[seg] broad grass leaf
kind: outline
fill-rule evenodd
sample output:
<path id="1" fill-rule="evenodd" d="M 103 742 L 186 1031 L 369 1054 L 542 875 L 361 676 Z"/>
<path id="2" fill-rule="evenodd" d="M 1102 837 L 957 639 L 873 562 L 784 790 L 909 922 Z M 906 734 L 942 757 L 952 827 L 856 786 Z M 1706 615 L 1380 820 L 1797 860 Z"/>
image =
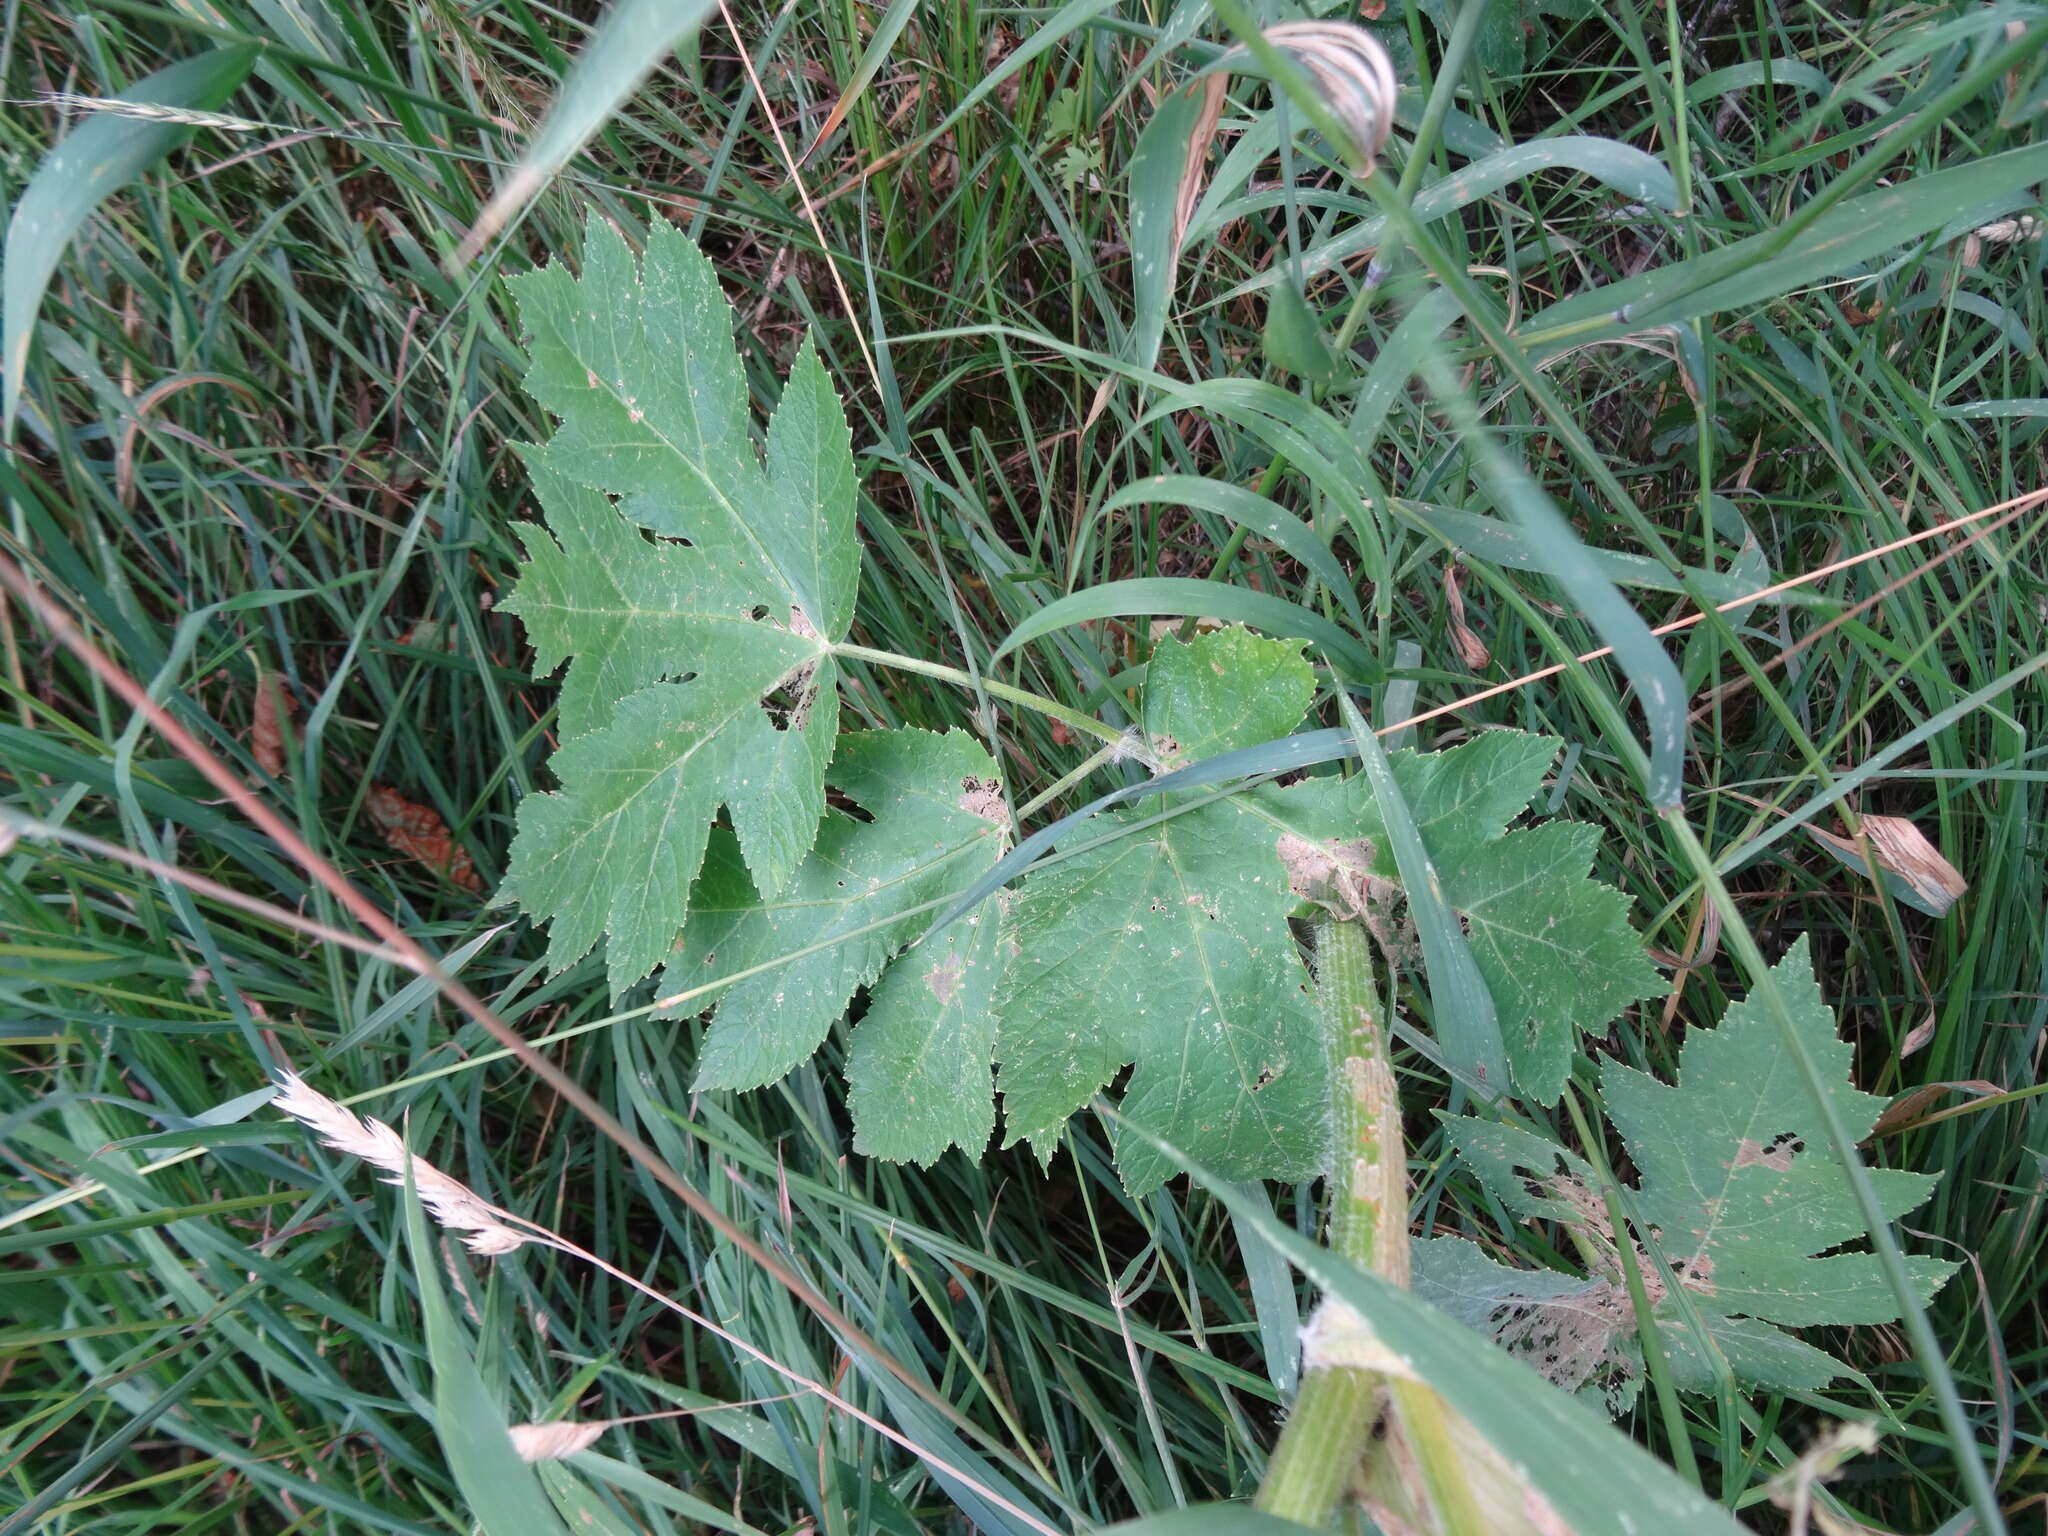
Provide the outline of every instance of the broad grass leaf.
<path id="1" fill-rule="evenodd" d="M 1105 1528 L 1101 1536 L 1290 1536 L 1315 1529 L 1260 1510 L 1247 1503 L 1208 1503 L 1193 1505 Z"/>
<path id="2" fill-rule="evenodd" d="M 997 659 L 1033 639 L 1066 626 L 1108 618 L 1140 616 L 1216 617 L 1313 644 L 1357 681 L 1370 684 L 1379 680 L 1384 672 L 1368 648 L 1336 624 L 1305 607 L 1269 593 L 1195 578 L 1139 577 L 1099 584 L 1054 600 L 1021 622 L 994 652 Z"/>
<path id="3" fill-rule="evenodd" d="M 463 243 L 458 259 L 467 260 L 546 186 L 625 103 L 674 48 L 696 32 L 712 9 L 711 0 L 616 0 L 592 30 L 528 148 L 481 213 Z"/>
<path id="4" fill-rule="evenodd" d="M 44 157 L 15 203 L 6 234 L 0 289 L 5 343 L 0 343 L 0 442 L 9 442 L 24 381 L 36 317 L 50 280 L 70 241 L 102 202 L 191 136 L 195 127 L 174 120 L 101 113 L 78 126 Z M 258 55 L 255 47 L 238 46 L 211 50 L 157 71 L 117 95 L 119 100 L 168 108 L 215 109 L 227 101 L 247 77 Z"/>
<path id="5" fill-rule="evenodd" d="M 1102 519 L 1133 505 L 1169 504 L 1196 508 L 1225 518 L 1260 538 L 1271 542 L 1322 580 L 1358 632 L 1366 628 L 1353 582 L 1324 537 L 1308 522 L 1252 490 L 1225 481 L 1186 475 L 1154 475 L 1136 482 L 1113 494 L 1096 512 Z"/>
<path id="6" fill-rule="evenodd" d="M 1164 93 L 1133 148 L 1128 174 L 1129 200 L 1128 242 L 1131 252 L 1135 314 L 1124 350 L 1126 360 L 1145 370 L 1156 366 L 1176 284 L 1180 246 L 1191 205 L 1184 188 L 1206 154 L 1220 104 L 1207 82 Z"/>
<path id="7" fill-rule="evenodd" d="M 732 315 L 701 252 L 668 225 L 656 224 L 639 263 L 617 232 L 592 219 L 579 278 L 554 265 L 518 280 L 521 315 L 532 336 L 528 388 L 560 421 L 553 439 L 528 455 L 548 525 L 522 531 L 529 558 L 507 607 L 524 619 L 543 674 L 567 663 L 561 707 L 563 744 L 551 763 L 561 788 L 522 804 L 504 893 L 550 926 L 549 962 L 563 968 L 604 939 L 615 994 L 666 959 L 684 922 L 713 817 L 726 804 L 752 881 L 762 896 L 778 895 L 810 848 L 824 809 L 824 776 L 838 732 L 837 666 L 829 649 L 850 627 L 859 576 L 850 434 L 827 374 L 808 343 L 799 355 L 767 432 L 765 464 L 753 445 L 747 392 L 731 337 Z"/>
<path id="8" fill-rule="evenodd" d="M 1553 169 L 1577 172 L 1605 183 L 1626 198 L 1673 210 L 1678 203 L 1676 184 L 1669 170 L 1657 158 L 1619 141 L 1590 135 L 1564 135 L 1510 146 L 1471 146 L 1483 156 L 1420 189 L 1414 201 L 1414 213 L 1424 224 L 1448 216 L 1528 176 Z M 1217 297 L 1215 303 L 1225 303 L 1256 291 L 1289 282 L 1307 282 L 1379 247 L 1387 237 L 1385 217 L 1375 214 L 1346 224 L 1340 234 L 1304 249 L 1297 269 L 1281 262 L 1260 276 L 1245 280 Z"/>
<path id="9" fill-rule="evenodd" d="M 442 1286 L 439 1254 L 409 1172 L 404 1181 L 405 1224 L 433 1382 L 435 1431 L 457 1486 L 484 1536 L 566 1536 L 567 1529 L 548 1501 L 534 1468 L 522 1459 L 509 1432 L 506 1411 L 483 1379 L 463 1324 L 455 1316 Z"/>
<path id="10" fill-rule="evenodd" d="M 1530 317 L 1521 330 L 1534 355 L 1541 357 L 1636 331 L 1745 308 L 1854 270 L 1866 262 L 1939 230 L 1963 230 L 2033 201 L 2035 184 L 2048 174 L 2048 144 L 2032 144 L 1906 179 L 1896 186 L 1851 199 L 1827 211 L 1788 244 L 1768 230 L 1713 251 L 1569 297 Z"/>
<path id="11" fill-rule="evenodd" d="M 1841 1375 L 1845 1368 L 1778 1328 L 1883 1323 L 1897 1317 L 1897 1303 L 1874 1255 L 1833 1251 L 1864 1236 L 1863 1216 L 1843 1170 L 1825 1150 L 1827 1136 L 1773 1019 L 1748 1000 L 1731 1006 L 1718 1028 L 1693 1030 L 1682 1049 L 1675 1086 L 1609 1059 L 1602 1068 L 1603 1101 L 1639 1175 L 1628 1201 L 1634 1243 L 1652 1244 L 1686 1295 L 1676 1298 L 1644 1247 L 1636 1251 L 1681 1386 L 1711 1391 L 1717 1353 L 1739 1379 L 1776 1390 L 1808 1390 Z M 1568 1364 L 1602 1352 L 1605 1364 L 1639 1365 L 1616 1243 L 1592 1170 L 1578 1156 L 1526 1130 L 1472 1118 L 1446 1119 L 1448 1138 L 1490 1191 L 1517 1215 L 1565 1222 L 1605 1261 L 1584 1277 L 1523 1273 L 1495 1263 L 1458 1238 L 1417 1245 L 1417 1289 L 1495 1335 L 1516 1329 L 1527 1342 L 1527 1317 L 1548 1311 L 1571 1345 L 1553 1351 Z M 1852 1140 L 1868 1135 L 1884 1103 L 1849 1083 L 1853 1055 L 1822 998 L 1805 937 L 1772 970 Z M 1886 1214 L 1896 1219 L 1927 1199 L 1934 1177 L 1895 1169 L 1869 1173 Z M 1925 1297 L 1954 1266 L 1909 1256 L 1909 1272 Z M 1629 1394 L 1612 1379 L 1600 1383 L 1612 1407 L 1625 1406 Z M 1593 1377 L 1572 1380 L 1551 1372 L 1560 1385 L 1584 1388 Z"/>

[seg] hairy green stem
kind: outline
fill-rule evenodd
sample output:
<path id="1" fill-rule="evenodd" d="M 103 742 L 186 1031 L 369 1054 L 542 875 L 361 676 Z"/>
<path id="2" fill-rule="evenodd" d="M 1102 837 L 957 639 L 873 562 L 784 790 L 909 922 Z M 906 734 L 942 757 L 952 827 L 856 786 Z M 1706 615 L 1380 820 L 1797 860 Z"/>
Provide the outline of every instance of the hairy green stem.
<path id="1" fill-rule="evenodd" d="M 1326 1526 L 1350 1487 L 1378 1415 L 1382 1380 L 1376 1372 L 1350 1369 L 1318 1369 L 1307 1374 L 1260 1488 L 1255 1506 L 1264 1512 L 1318 1528 Z"/>
<path id="2" fill-rule="evenodd" d="M 1120 742 L 1124 732 L 1089 715 L 1041 695 L 956 668 L 898 653 L 840 642 L 830 645 L 831 654 L 841 659 L 859 661 L 947 681 L 971 689 L 977 686 L 989 695 L 1024 707 L 1059 721 L 1080 732 L 1106 742 Z"/>
<path id="3" fill-rule="evenodd" d="M 1334 1152 L 1330 1181 L 1329 1246 L 1340 1256 L 1401 1286 L 1409 1281 L 1406 1149 L 1369 942 L 1359 922 L 1332 917 L 1317 930 L 1317 997 L 1328 1053 Z M 1326 1525 L 1351 1485 L 1373 1436 L 1383 1389 L 1390 1397 L 1446 1536 L 1486 1536 L 1449 1419 L 1437 1395 L 1422 1383 L 1342 1360 L 1347 1327 L 1368 1338 L 1356 1318 L 1321 1314 L 1335 1359 L 1318 1360 L 1312 1344 L 1303 1384 L 1258 1496 L 1258 1508 L 1305 1524 Z"/>
<path id="4" fill-rule="evenodd" d="M 1020 825 L 1037 811 L 1055 800 L 1099 769 L 1116 760 L 1122 751 L 1123 743 L 1120 738 L 1103 746 L 1072 770 L 1015 811 L 1015 819 Z"/>
<path id="5" fill-rule="evenodd" d="M 1406 1154 L 1369 941 L 1360 923 L 1332 918 L 1318 926 L 1316 955 L 1318 995 L 1328 1045 L 1335 1154 L 1331 1184 L 1330 1247 L 1339 1255 L 1405 1286 L 1408 1280 Z"/>

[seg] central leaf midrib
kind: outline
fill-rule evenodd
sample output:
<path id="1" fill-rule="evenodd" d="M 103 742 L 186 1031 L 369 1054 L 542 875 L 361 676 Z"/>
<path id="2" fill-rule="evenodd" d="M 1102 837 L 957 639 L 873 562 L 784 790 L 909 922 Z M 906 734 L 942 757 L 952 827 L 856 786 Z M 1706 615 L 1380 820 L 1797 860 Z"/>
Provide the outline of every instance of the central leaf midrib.
<path id="1" fill-rule="evenodd" d="M 795 601 L 804 597 L 797 583 L 762 541 L 749 523 L 741 516 L 725 491 L 702 465 L 692 460 L 686 450 L 644 414 L 637 424 L 643 426 L 693 475 L 711 492 L 725 512 L 729 523 L 738 529 L 758 552 L 765 566 L 774 572 L 785 595 Z M 630 415 L 635 408 L 617 388 L 606 383 L 587 359 L 579 356 L 588 376 L 598 380 L 598 387 Z M 751 465 L 772 493 L 778 484 L 768 473 L 765 465 L 757 461 Z M 750 434 L 745 447 L 746 456 L 753 459 L 755 451 Z M 822 613 L 810 616 L 815 624 L 822 626 L 826 617 Z"/>
<path id="2" fill-rule="evenodd" d="M 740 907 L 693 905 L 692 911 L 700 915 L 721 914 L 730 917 L 741 917 L 752 913 L 775 914 L 853 907 L 873 899 L 876 895 L 942 866 L 975 846 L 982 834 L 977 833 L 964 842 L 952 846 L 937 856 L 878 881 L 858 895 L 841 898 L 828 897 L 810 901 L 752 901 Z M 850 877 L 855 875 L 849 866 L 841 865 Z M 865 881 L 870 877 L 857 876 Z"/>

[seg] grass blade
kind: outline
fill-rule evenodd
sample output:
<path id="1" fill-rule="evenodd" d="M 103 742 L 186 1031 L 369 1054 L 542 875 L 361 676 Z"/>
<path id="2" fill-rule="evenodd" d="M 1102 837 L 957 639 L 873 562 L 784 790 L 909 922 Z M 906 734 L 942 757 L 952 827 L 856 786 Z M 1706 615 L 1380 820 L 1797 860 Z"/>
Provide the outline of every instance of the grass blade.
<path id="1" fill-rule="evenodd" d="M 524 157 L 487 203 L 455 254 L 454 265 L 464 265 L 568 163 L 674 48 L 698 28 L 712 9 L 712 0 L 619 0 L 598 24 L 570 70 Z"/>
<path id="2" fill-rule="evenodd" d="M 403 1202 L 425 1337 L 434 1379 L 435 1430 L 455 1480 L 485 1536 L 567 1536 L 567 1529 L 555 1514 L 532 1466 L 521 1460 L 506 1429 L 504 1409 L 487 1387 L 441 1286 L 437 1246 L 430 1233 L 408 1169 Z"/>
<path id="3" fill-rule="evenodd" d="M 253 48 L 233 47 L 213 50 L 151 74 L 113 99 L 171 110 L 171 116 L 143 117 L 103 111 L 65 137 L 37 168 L 14 208 L 5 240 L 4 311 L 4 396 L 0 396 L 0 441 L 9 441 L 23 383 L 36 314 L 55 268 L 72 237 L 104 199 L 140 175 L 196 131 L 194 125 L 176 120 L 175 109 L 211 111 L 229 99 L 247 76 L 257 55 Z"/>
<path id="4" fill-rule="evenodd" d="M 1190 578 L 1149 577 L 1105 583 L 1051 602 L 1016 627 L 993 654 L 992 661 L 1043 635 L 1068 626 L 1107 618 L 1152 615 L 1213 618 L 1240 623 L 1276 636 L 1301 639 L 1319 647 L 1356 680 L 1369 684 L 1379 681 L 1383 671 L 1366 647 L 1333 623 L 1299 605 L 1266 593 Z"/>
<path id="5" fill-rule="evenodd" d="M 2048 176 L 2048 142 L 2015 149 L 1911 179 L 1900 186 L 1856 198 L 1820 216 L 1809 229 L 1772 255 L 1779 236 L 1768 230 L 1696 258 L 1675 263 L 1565 299 L 1534 316 L 1523 332 L 1524 342 L 1540 357 L 1566 342 L 1577 345 L 1754 305 L 1848 271 L 1873 258 L 1939 230 L 1961 231 L 2033 202 L 2035 184 Z"/>
<path id="6" fill-rule="evenodd" d="M 1384 821 L 1424 954 L 1427 982 L 1438 1043 L 1451 1067 L 1498 1092 L 1507 1092 L 1510 1080 L 1497 1013 L 1458 918 L 1441 896 L 1440 883 L 1383 747 L 1346 692 L 1338 690 L 1337 699 Z"/>
<path id="7" fill-rule="evenodd" d="M 1365 627 L 1351 580 L 1325 540 L 1309 524 L 1259 493 L 1228 482 L 1187 475 L 1155 475 L 1123 488 L 1102 505 L 1097 515 L 1104 516 L 1137 504 L 1169 504 L 1198 508 L 1220 516 L 1273 543 L 1319 578 L 1341 604 L 1356 628 Z"/>
<path id="8" fill-rule="evenodd" d="M 1131 252 L 1135 314 L 1126 353 L 1127 361 L 1148 370 L 1156 364 L 1176 282 L 1180 246 L 1184 227 L 1182 191 L 1190 164 L 1206 153 L 1208 135 L 1201 131 L 1205 118 L 1213 131 L 1215 101 L 1203 81 L 1165 95 L 1134 147 L 1128 176 L 1129 190 L 1128 242 Z"/>

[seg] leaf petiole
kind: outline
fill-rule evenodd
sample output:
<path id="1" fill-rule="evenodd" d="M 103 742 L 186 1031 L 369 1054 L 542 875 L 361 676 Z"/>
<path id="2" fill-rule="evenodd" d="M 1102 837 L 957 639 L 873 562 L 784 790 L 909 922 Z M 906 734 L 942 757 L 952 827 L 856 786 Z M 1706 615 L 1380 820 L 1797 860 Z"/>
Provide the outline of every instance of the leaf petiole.
<path id="1" fill-rule="evenodd" d="M 1106 743 L 1120 743 L 1125 735 L 1121 730 L 1047 697 L 956 668 L 898 653 L 835 641 L 829 648 L 831 654 L 843 660 L 859 661 L 946 681 L 971 689 L 978 688 L 989 695 L 1035 711 Z"/>
<path id="2" fill-rule="evenodd" d="M 1306 1375 L 1257 1499 L 1259 1509 L 1310 1525 L 1325 1525 L 1350 1488 L 1373 1441 L 1383 1390 L 1412 1453 L 1419 1480 L 1396 1473 L 1402 1498 L 1417 1509 L 1432 1509 L 1445 1536 L 1484 1536 L 1489 1527 L 1478 1508 L 1467 1467 L 1440 1398 L 1423 1382 L 1373 1368 L 1373 1348 L 1348 1345 L 1342 1331 L 1364 1323 L 1341 1308 L 1332 1328 L 1312 1323 L 1305 1339 Z M 1409 1280 L 1407 1153 L 1369 942 L 1361 922 L 1332 915 L 1316 930 L 1317 1005 L 1326 1039 L 1334 1147 L 1330 1175 L 1329 1247 L 1340 1257 L 1404 1286 Z"/>

